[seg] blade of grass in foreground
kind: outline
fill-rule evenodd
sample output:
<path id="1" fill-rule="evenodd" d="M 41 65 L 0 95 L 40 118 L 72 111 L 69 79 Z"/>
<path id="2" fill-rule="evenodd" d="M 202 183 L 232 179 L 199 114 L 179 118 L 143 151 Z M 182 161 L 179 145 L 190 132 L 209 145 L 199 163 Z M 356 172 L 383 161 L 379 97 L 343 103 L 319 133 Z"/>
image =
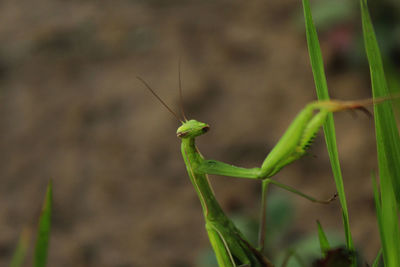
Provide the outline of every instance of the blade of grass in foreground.
<path id="1" fill-rule="evenodd" d="M 385 67 L 385 75 L 387 80 L 388 86 L 389 91 L 391 95 L 400 95 L 400 77 L 398 73 L 398 71 L 395 67 L 388 65 L 386 66 Z M 400 99 L 398 98 L 397 98 L 392 100 L 392 104 L 397 121 L 400 125 Z"/>
<path id="2" fill-rule="evenodd" d="M 322 57 L 317 34 L 311 13 L 309 0 L 303 0 L 304 13 L 306 25 L 306 29 L 307 41 L 313 74 L 317 92 L 318 100 L 328 100 L 329 97 L 326 79 L 324 69 Z M 327 146 L 336 185 L 342 209 L 343 222 L 345 231 L 346 245 L 349 250 L 354 250 L 354 247 L 350 230 L 347 206 L 343 182 L 337 149 L 334 123 L 332 114 L 330 114 L 323 126 Z"/>
<path id="3" fill-rule="evenodd" d="M 375 207 L 376 211 L 376 215 L 378 223 L 379 232 L 382 240 L 383 240 L 384 237 L 383 232 L 384 231 L 383 226 L 382 214 L 381 199 L 380 193 L 374 173 L 372 175 L 372 182 L 374 197 Z M 386 242 L 382 241 L 382 247 L 387 245 Z M 383 251 L 383 250 L 381 248 L 380 253 L 381 255 Z M 378 259 L 379 254 L 379 252 L 377 257 Z"/>
<path id="4" fill-rule="evenodd" d="M 17 246 L 15 250 L 10 264 L 9 267 L 19 267 L 23 265 L 26 255 L 26 253 L 28 249 L 29 243 L 31 236 L 31 232 L 28 228 L 24 228 L 20 235 L 20 237 Z"/>
<path id="5" fill-rule="evenodd" d="M 48 247 L 49 241 L 49 237 L 51 225 L 51 220 L 52 198 L 52 184 L 51 179 L 47 187 L 45 199 L 40 217 L 39 221 L 39 225 L 38 234 L 35 249 L 33 267 L 44 267 L 46 266 Z"/>
<path id="6" fill-rule="evenodd" d="M 380 249 L 371 267 L 378 267 L 379 265 L 380 260 L 382 253 L 382 249 Z"/>
<path id="7" fill-rule="evenodd" d="M 400 167 L 399 163 L 400 155 L 400 140 L 399 135 L 395 121 L 393 111 L 389 102 L 385 102 L 374 106 L 375 119 L 377 132 L 378 157 L 385 154 L 387 162 L 387 167 L 390 172 L 389 174 L 393 185 L 398 205 L 400 202 Z M 382 60 L 372 24 L 369 14 L 366 0 L 361 0 L 362 20 L 363 25 L 364 41 L 367 55 L 370 67 L 373 97 L 376 98 L 390 95 L 389 92 L 383 68 Z"/>
<path id="8" fill-rule="evenodd" d="M 400 237 L 398 215 L 398 204 L 400 201 L 400 139 L 394 117 L 393 111 L 390 103 L 386 102 L 374 106 L 374 112 L 376 133 L 378 160 L 380 183 L 380 197 L 377 201 L 377 214 L 380 231 L 385 266 L 400 266 Z M 364 41 L 366 51 L 370 68 L 371 80 L 374 99 L 375 98 L 389 95 L 387 84 L 384 73 L 382 61 L 378 45 L 369 13 L 366 0 L 360 0 Z"/>

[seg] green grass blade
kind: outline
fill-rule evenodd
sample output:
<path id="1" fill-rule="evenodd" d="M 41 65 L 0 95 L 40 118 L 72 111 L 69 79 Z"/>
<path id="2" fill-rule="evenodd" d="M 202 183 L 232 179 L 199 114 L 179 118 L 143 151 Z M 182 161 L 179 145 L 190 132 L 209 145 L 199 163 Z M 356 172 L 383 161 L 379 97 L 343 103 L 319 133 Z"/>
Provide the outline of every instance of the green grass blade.
<path id="1" fill-rule="evenodd" d="M 51 220 L 52 198 L 52 184 L 51 179 L 47 187 L 45 199 L 39 221 L 39 226 L 38 233 L 35 250 L 34 254 L 34 258 L 33 267 L 45 267 L 46 265 L 48 249 L 50 229 L 51 227 Z"/>
<path id="2" fill-rule="evenodd" d="M 382 255 L 382 250 L 381 248 L 378 252 L 378 253 L 371 267 L 377 267 L 379 266 L 379 262 Z"/>
<path id="3" fill-rule="evenodd" d="M 380 182 L 380 207 L 377 212 L 384 258 L 385 266 L 400 266 L 400 236 L 398 216 L 398 205 L 400 198 L 400 166 L 399 162 L 400 156 L 400 139 L 393 113 L 392 106 L 387 102 L 374 106 L 374 111 L 376 134 Z M 369 13 L 366 0 L 360 0 L 363 30 L 364 38 L 364 42 L 370 68 L 372 88 L 374 98 L 389 95 L 388 88 L 384 73 L 382 61 L 378 45 Z"/>
<path id="4" fill-rule="evenodd" d="M 318 231 L 318 235 L 320 244 L 321 251 L 324 257 L 326 256 L 326 252 L 330 249 L 330 245 L 325 233 L 319 221 L 317 220 Z"/>
<path id="5" fill-rule="evenodd" d="M 400 95 L 400 77 L 396 68 L 390 65 L 386 66 L 385 67 L 385 73 L 388 85 L 389 90 L 391 95 Z M 400 99 L 398 98 L 397 98 L 392 100 L 392 104 L 398 124 L 400 124 Z"/>
<path id="6" fill-rule="evenodd" d="M 398 266 L 399 254 L 399 236 L 397 220 L 396 207 L 396 202 L 393 190 L 389 190 L 385 189 L 385 186 L 381 184 L 381 190 L 382 194 L 380 194 L 376 181 L 376 179 L 373 175 L 372 183 L 373 182 L 374 195 L 379 231 L 381 239 L 383 256 L 384 261 L 386 266 Z M 385 196 L 383 196 L 383 192 L 385 192 Z M 390 203 L 388 205 L 384 203 Z"/>
<path id="7" fill-rule="evenodd" d="M 337 149 L 334 123 L 332 114 L 330 114 L 327 119 L 323 127 L 330 160 L 335 181 L 342 209 L 342 217 L 345 231 L 346 245 L 349 250 L 354 250 L 354 247 L 350 230 L 348 212 L 343 182 Z M 325 100 L 329 99 L 328 91 L 321 52 L 317 34 L 311 13 L 309 0 L 303 0 L 304 13 L 306 25 L 306 29 L 307 41 L 309 52 L 312 70 L 316 87 L 317 95 L 319 100 Z"/>
<path id="8" fill-rule="evenodd" d="M 10 264 L 9 267 L 18 267 L 22 266 L 25 260 L 29 244 L 31 237 L 31 233 L 29 229 L 25 228 L 21 233 L 17 246 L 15 250 Z"/>
<path id="9" fill-rule="evenodd" d="M 378 152 L 378 158 L 385 159 L 386 165 L 389 172 L 388 174 L 391 180 L 395 193 L 398 205 L 400 202 L 400 166 L 399 162 L 400 156 L 400 140 L 392 108 L 389 102 L 385 102 L 374 106 Z M 388 85 L 386 81 L 381 57 L 368 9 L 366 0 L 361 0 L 362 20 L 365 46 L 370 68 L 373 97 L 375 98 L 389 95 Z"/>
<path id="10" fill-rule="evenodd" d="M 377 184 L 376 178 L 374 174 L 372 174 L 372 181 L 374 197 L 375 206 L 378 225 L 379 231 L 381 237 L 381 241 L 383 248 L 384 253 L 383 254 L 385 261 L 386 263 L 387 261 L 386 254 L 387 248 L 386 250 L 387 242 L 384 241 L 385 238 L 383 226 L 382 214 L 381 201 L 380 191 Z"/>

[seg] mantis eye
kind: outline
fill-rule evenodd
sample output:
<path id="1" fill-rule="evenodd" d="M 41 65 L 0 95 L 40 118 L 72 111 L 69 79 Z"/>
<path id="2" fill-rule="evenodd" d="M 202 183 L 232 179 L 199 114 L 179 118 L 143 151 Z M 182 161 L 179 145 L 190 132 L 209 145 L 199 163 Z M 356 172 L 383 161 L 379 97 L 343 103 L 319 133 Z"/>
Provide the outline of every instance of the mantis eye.
<path id="1" fill-rule="evenodd" d="M 206 126 L 202 128 L 202 132 L 205 133 L 209 131 L 210 127 L 208 126 Z"/>
<path id="2" fill-rule="evenodd" d="M 186 136 L 188 133 L 189 132 L 179 132 L 181 133 L 177 133 L 177 136 L 181 138 Z"/>

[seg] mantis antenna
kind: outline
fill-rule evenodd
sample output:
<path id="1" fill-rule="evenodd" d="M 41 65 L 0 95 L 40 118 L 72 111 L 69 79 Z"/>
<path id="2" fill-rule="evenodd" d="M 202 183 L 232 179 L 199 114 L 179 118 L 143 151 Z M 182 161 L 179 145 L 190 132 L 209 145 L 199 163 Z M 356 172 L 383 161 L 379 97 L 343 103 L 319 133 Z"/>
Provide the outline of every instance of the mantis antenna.
<path id="1" fill-rule="evenodd" d="M 141 77 L 137 76 L 137 79 L 142 82 L 145 86 L 160 102 L 170 113 L 182 123 L 184 123 L 183 122 L 171 108 L 158 96 L 155 92 Z"/>
<path id="2" fill-rule="evenodd" d="M 184 111 L 183 100 L 182 88 L 181 77 L 181 58 L 179 58 L 178 68 L 179 84 L 180 101 L 181 113 L 183 117 L 186 121 L 188 120 L 186 116 Z"/>

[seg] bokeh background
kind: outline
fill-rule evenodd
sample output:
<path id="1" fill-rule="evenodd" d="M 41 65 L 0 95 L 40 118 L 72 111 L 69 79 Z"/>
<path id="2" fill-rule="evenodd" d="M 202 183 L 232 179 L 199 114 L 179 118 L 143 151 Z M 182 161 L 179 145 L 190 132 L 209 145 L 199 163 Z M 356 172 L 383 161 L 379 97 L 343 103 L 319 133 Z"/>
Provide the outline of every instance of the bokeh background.
<path id="1" fill-rule="evenodd" d="M 173 109 L 179 110 L 178 77 L 178 62 L 181 57 L 184 106 L 188 116 L 210 124 L 211 131 L 197 140 L 199 148 L 206 157 L 245 167 L 258 167 L 299 110 L 316 98 L 306 45 L 301 0 L 260 1 L 131 0 L 99 1 L 2 0 L 0 7 L 0 266 L 7 266 L 22 228 L 28 226 L 35 229 L 47 182 L 53 178 L 54 202 L 53 224 L 48 266 L 119 266 L 200 266 L 209 248 L 200 205 L 186 173 L 175 132 L 179 124 L 155 99 L 135 77 L 139 76 L 147 81 Z M 371 262 L 379 248 L 379 238 L 374 211 L 370 175 L 376 167 L 373 121 L 362 114 L 354 116 L 350 112 L 335 115 L 339 151 L 350 213 L 350 223 L 356 246 L 366 261 Z M 331 96 L 338 99 L 357 99 L 371 97 L 368 70 L 362 44 L 360 17 L 357 1 L 344 0 L 336 1 L 313 1 L 313 9 L 326 65 Z M 275 243 L 269 245 L 274 253 L 282 252 L 310 237 L 315 237 L 317 219 L 340 240 L 343 236 L 341 213 L 338 201 L 327 206 L 314 204 L 273 187 L 270 194 L 275 198 L 274 215 L 268 221 L 283 215 L 285 224 L 274 236 Z M 276 176 L 278 180 L 319 198 L 329 198 L 335 190 L 322 132 L 316 140 L 308 156 L 289 166 Z M 398 0 L 370 1 L 371 11 L 388 70 L 388 78 L 393 89 L 398 85 L 400 54 L 400 6 Z M 218 199 L 227 213 L 242 222 L 257 220 L 259 208 L 260 186 L 258 181 L 212 176 L 211 180 Z"/>

